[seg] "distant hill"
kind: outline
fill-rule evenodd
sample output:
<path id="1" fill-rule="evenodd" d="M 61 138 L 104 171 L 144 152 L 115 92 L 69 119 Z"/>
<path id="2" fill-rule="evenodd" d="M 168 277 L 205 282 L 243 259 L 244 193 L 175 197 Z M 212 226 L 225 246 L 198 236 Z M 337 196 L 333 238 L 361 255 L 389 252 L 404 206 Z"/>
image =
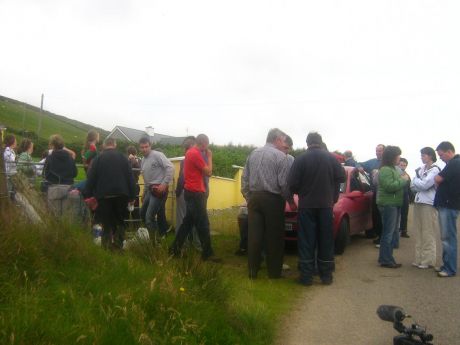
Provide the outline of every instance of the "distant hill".
<path id="1" fill-rule="evenodd" d="M 54 134 L 58 134 L 62 135 L 66 143 L 80 143 L 84 142 L 88 130 L 93 129 L 98 130 L 102 137 L 108 136 L 109 132 L 103 129 L 99 128 L 59 115 L 47 111 L 43 111 L 42 125 L 40 133 L 37 133 L 39 124 L 40 108 L 12 99 L 0 95 L 0 124 L 7 126 L 7 130 L 19 135 L 37 138 L 47 141 L 50 135 Z"/>

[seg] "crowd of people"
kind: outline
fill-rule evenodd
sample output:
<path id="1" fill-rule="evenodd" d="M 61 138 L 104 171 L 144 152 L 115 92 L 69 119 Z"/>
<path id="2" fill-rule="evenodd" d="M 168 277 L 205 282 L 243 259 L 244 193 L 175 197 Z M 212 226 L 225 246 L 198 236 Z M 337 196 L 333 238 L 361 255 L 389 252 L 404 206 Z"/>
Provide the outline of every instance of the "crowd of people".
<path id="1" fill-rule="evenodd" d="M 373 225 L 376 237 L 374 242 L 379 251 L 377 262 L 383 268 L 395 269 L 402 266 L 394 259 L 393 250 L 399 247 L 400 237 L 409 237 L 407 229 L 407 219 L 410 201 L 414 202 L 415 259 L 412 265 L 420 269 L 435 269 L 439 277 L 451 277 L 457 274 L 457 235 L 456 222 L 460 208 L 460 156 L 455 154 L 455 148 L 449 141 L 441 142 L 436 149 L 425 147 L 421 149 L 422 166 L 415 171 L 415 177 L 411 180 L 406 170 L 409 161 L 401 157 L 401 149 L 396 146 L 377 145 L 375 158 L 360 163 L 355 160 L 351 151 L 329 153 L 319 133 L 309 133 L 307 137 L 307 150 L 292 161 L 286 151 L 290 137 L 279 129 L 274 129 L 269 132 L 265 146 L 253 151 L 248 158 L 242 178 L 242 192 L 248 205 L 248 271 L 250 279 L 256 279 L 261 260 L 265 256 L 269 278 L 282 278 L 284 221 L 284 210 L 286 202 L 293 211 L 298 211 L 298 221 L 299 283 L 307 286 L 313 284 L 313 274 L 317 272 L 323 284 L 331 284 L 333 280 L 332 274 L 334 267 L 334 244 L 332 223 L 333 215 L 332 211 L 339 194 L 339 185 L 346 178 L 342 166 L 351 166 L 369 175 L 372 182 L 373 197 L 372 204 Z M 442 266 L 436 266 L 436 232 L 440 229 L 442 245 Z M 436 164 L 436 152 L 446 164 L 442 171 Z M 298 194 L 298 205 L 292 202 L 292 194 Z"/>
<path id="2" fill-rule="evenodd" d="M 379 249 L 379 256 L 378 261 L 382 267 L 395 268 L 401 267 L 401 263 L 397 263 L 393 255 L 393 249 L 399 248 L 399 237 L 409 237 L 407 230 L 407 218 L 410 201 L 414 203 L 413 212 L 413 227 L 415 234 L 415 257 L 412 265 L 420 269 L 435 269 L 439 277 L 448 277 L 455 276 L 457 271 L 457 237 L 456 222 L 460 208 L 460 156 L 455 154 L 455 148 L 450 142 L 444 141 L 437 146 L 436 151 L 430 147 L 425 147 L 420 150 L 422 165 L 416 169 L 412 181 L 406 171 L 408 161 L 401 157 L 401 150 L 395 146 L 385 146 L 381 144 L 376 147 L 376 157 L 363 163 L 355 163 L 356 167 L 369 173 L 372 177 L 374 194 L 373 205 L 373 216 L 374 228 L 378 237 L 373 241 Z M 436 235 L 440 231 L 442 246 L 442 266 L 436 266 Z M 435 164 L 437 160 L 436 152 L 445 165 L 444 170 Z"/>
<path id="3" fill-rule="evenodd" d="M 392 253 L 399 245 L 400 237 L 409 237 L 407 230 L 407 218 L 410 201 L 414 202 L 414 235 L 416 240 L 414 266 L 420 269 L 435 268 L 439 277 L 455 277 L 457 270 L 457 235 L 456 222 L 460 208 L 460 158 L 451 142 L 441 142 L 436 149 L 425 147 L 420 150 L 422 164 L 415 172 L 412 181 L 406 171 L 408 163 L 397 146 L 376 145 L 376 158 L 357 163 L 350 150 L 343 152 L 329 152 L 319 133 L 312 132 L 306 137 L 307 150 L 295 158 L 288 153 L 292 150 L 292 139 L 278 128 L 269 130 L 265 145 L 252 151 L 246 161 L 241 182 L 241 191 L 247 202 L 248 216 L 247 254 L 249 279 L 256 279 L 263 259 L 265 259 L 269 278 L 277 279 L 283 277 L 284 233 L 284 213 L 286 202 L 292 211 L 298 211 L 299 283 L 306 286 L 312 285 L 314 273 L 318 273 L 322 283 L 327 285 L 333 282 L 334 260 L 333 207 L 339 196 L 340 185 L 346 178 L 343 166 L 351 166 L 370 175 L 373 193 L 372 210 L 376 246 L 379 250 L 378 263 L 381 267 L 395 269 L 401 267 Z M 159 240 L 165 237 L 169 229 L 165 214 L 165 205 L 174 175 L 174 166 L 162 152 L 155 150 L 149 137 L 142 137 L 138 144 L 143 159 L 138 159 L 136 146 L 129 146 L 125 155 L 118 151 L 115 138 L 107 138 L 98 152 L 99 134 L 95 131 L 89 131 L 81 155 L 87 179 L 74 185 L 77 172 L 75 152 L 65 147 L 63 138 L 58 134 L 50 137 L 48 150 L 43 154 L 42 165 L 33 163 L 32 156 L 34 145 L 30 139 L 23 139 L 16 154 L 17 143 L 14 135 L 6 135 L 3 155 L 6 173 L 9 178 L 19 171 L 31 179 L 43 170 L 43 190 L 54 197 L 75 188 L 79 190 L 93 211 L 94 221 L 103 225 L 102 244 L 105 248 L 123 249 L 125 222 L 129 212 L 140 205 L 139 198 L 140 193 L 143 201 L 139 213 L 152 238 Z M 187 137 L 183 144 L 185 158 L 181 164 L 175 192 L 177 203 L 176 235 L 169 249 L 171 255 L 180 256 L 184 244 L 187 240 L 200 250 L 203 260 L 220 261 L 214 254 L 211 242 L 207 205 L 209 193 L 209 178 L 212 174 L 213 162 L 208 138 L 204 133 L 195 137 Z M 440 229 L 442 245 L 442 266 L 436 267 L 436 232 Z M 437 160 L 436 152 L 446 164 L 442 170 L 435 164 Z M 14 196 L 14 185 L 8 177 L 8 191 Z M 138 182 L 141 173 L 143 177 L 144 187 L 141 194 Z M 298 194 L 298 203 L 294 202 L 294 194 Z"/>

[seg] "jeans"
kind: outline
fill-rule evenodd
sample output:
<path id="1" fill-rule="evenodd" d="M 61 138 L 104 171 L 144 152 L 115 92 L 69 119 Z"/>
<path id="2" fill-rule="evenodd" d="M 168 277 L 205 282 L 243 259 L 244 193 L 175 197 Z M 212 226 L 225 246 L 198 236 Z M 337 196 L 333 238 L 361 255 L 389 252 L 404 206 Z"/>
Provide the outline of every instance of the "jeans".
<path id="1" fill-rule="evenodd" d="M 377 190 L 374 190 L 372 200 L 372 215 L 373 229 L 378 238 L 382 237 L 381 236 L 382 230 L 382 220 L 379 209 L 376 203 Z"/>
<path id="2" fill-rule="evenodd" d="M 319 274 L 322 280 L 326 280 L 332 278 L 332 273 L 334 269 L 334 248 L 333 225 L 333 212 L 332 208 L 319 208 L 315 209 L 300 209 L 298 215 L 299 224 L 298 241 L 300 280 L 304 283 L 311 283 L 315 265 L 315 249 L 317 249 L 317 256 L 316 258 Z"/>
<path id="3" fill-rule="evenodd" d="M 145 224 L 152 238 L 157 228 L 160 236 L 164 236 L 166 233 L 168 228 L 165 215 L 165 205 L 167 198 L 167 194 L 162 198 L 158 198 L 154 196 L 151 192 L 147 190 L 144 195 L 143 204 L 141 210 L 141 217 L 145 220 Z"/>
<path id="4" fill-rule="evenodd" d="M 176 223 L 175 234 L 177 235 L 179 229 L 181 225 L 186 214 L 186 204 L 184 196 L 184 191 L 178 196 L 176 196 Z M 201 244 L 198 233 L 195 226 L 192 231 L 188 236 L 188 242 L 192 245 L 198 250 L 201 251 L 202 249 Z M 209 228 L 209 219 L 207 213 L 206 214 L 207 222 Z M 206 204 L 205 206 L 207 210 L 207 196 L 206 199 Z"/>
<path id="5" fill-rule="evenodd" d="M 400 207 L 394 206 L 379 206 L 379 210 L 381 215 L 382 221 L 382 232 L 380 242 L 380 246 L 378 262 L 382 265 L 392 264 L 396 263 L 393 254 L 393 249 L 398 248 L 399 244 L 399 227 L 400 211 Z"/>
<path id="6" fill-rule="evenodd" d="M 456 223 L 459 212 L 459 210 L 456 210 L 447 208 L 439 207 L 438 210 L 439 223 L 441 232 L 442 250 L 442 258 L 443 264 L 441 270 L 447 273 L 451 276 L 455 275 L 457 270 L 457 232 Z"/>
<path id="7" fill-rule="evenodd" d="M 177 232 L 176 237 L 170 248 L 171 253 L 178 256 L 186 239 L 192 231 L 192 229 L 195 225 L 202 248 L 202 258 L 206 259 L 213 255 L 213 251 L 211 245 L 209 222 L 206 207 L 206 197 L 205 193 L 195 192 L 184 190 L 184 196 L 186 204 L 186 214 L 180 227 Z"/>

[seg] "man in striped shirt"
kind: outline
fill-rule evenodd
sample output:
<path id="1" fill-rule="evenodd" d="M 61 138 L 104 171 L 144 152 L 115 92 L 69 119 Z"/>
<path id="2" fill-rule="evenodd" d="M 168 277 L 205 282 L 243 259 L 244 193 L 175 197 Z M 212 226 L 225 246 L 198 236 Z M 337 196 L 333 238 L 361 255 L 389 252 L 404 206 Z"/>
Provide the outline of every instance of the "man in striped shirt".
<path id="1" fill-rule="evenodd" d="M 254 150 L 247 159 L 243 174 L 241 191 L 248 204 L 248 222 L 249 226 L 248 251 L 249 279 L 255 279 L 260 267 L 262 250 L 265 251 L 269 278 L 281 278 L 284 250 L 284 211 L 286 199 L 288 200 L 292 210 L 297 209 L 287 186 L 287 178 L 292 162 L 285 153 L 289 149 L 289 145 L 286 141 L 287 134 L 276 128 L 269 131 L 265 146 Z"/>

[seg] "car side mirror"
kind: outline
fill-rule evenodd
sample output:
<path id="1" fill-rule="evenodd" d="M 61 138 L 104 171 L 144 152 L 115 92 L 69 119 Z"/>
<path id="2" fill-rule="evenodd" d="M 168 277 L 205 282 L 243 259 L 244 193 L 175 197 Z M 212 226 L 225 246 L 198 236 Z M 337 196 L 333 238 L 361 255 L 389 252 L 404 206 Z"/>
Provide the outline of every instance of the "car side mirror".
<path id="1" fill-rule="evenodd" d="M 364 193 L 361 191 L 356 190 L 354 191 L 353 191 L 347 194 L 346 196 L 351 199 L 358 198 L 358 197 L 362 197 Z"/>

